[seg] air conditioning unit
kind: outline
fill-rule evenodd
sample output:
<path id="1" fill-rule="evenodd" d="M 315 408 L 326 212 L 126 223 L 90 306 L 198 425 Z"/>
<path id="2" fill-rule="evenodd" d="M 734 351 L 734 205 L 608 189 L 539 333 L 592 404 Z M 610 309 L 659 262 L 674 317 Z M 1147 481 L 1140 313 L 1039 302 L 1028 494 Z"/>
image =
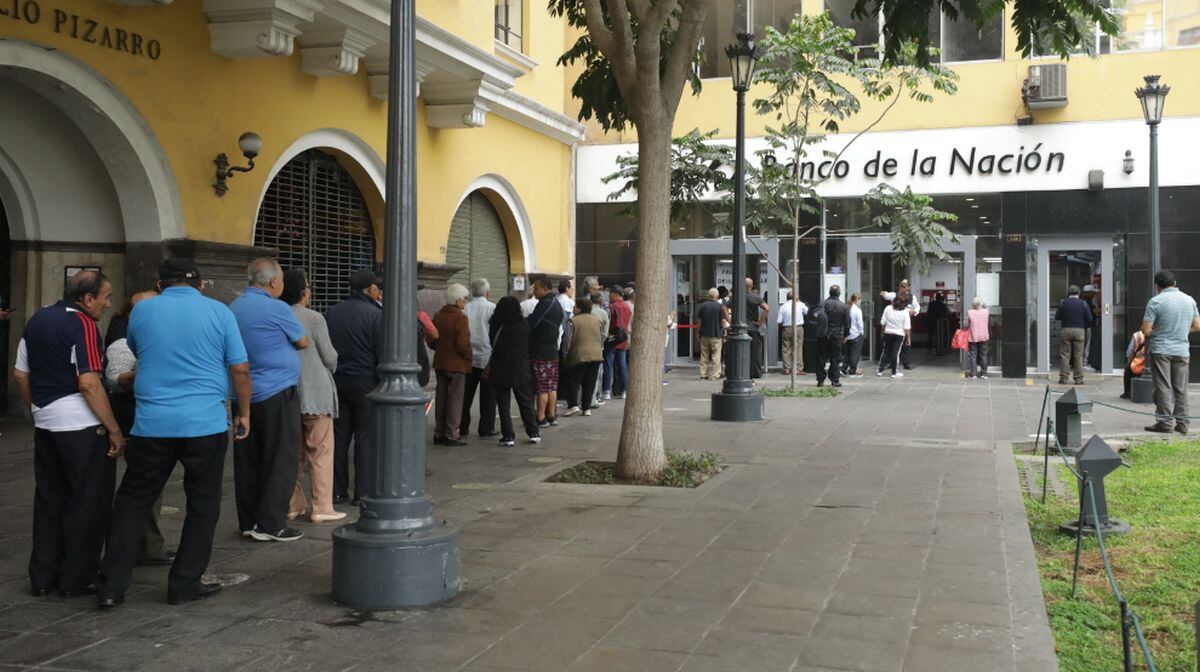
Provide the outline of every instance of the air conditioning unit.
<path id="1" fill-rule="evenodd" d="M 1030 109 L 1037 109 L 1063 107 L 1067 105 L 1067 72 L 1065 63 L 1030 65 L 1024 88 L 1025 101 Z"/>

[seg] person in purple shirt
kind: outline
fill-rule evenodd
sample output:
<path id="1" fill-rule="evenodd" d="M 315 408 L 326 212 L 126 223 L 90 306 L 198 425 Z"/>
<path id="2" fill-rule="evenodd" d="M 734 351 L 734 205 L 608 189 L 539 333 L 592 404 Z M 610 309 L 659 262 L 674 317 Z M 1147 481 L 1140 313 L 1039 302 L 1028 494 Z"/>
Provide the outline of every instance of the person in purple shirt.
<path id="1" fill-rule="evenodd" d="M 247 270 L 249 286 L 230 306 L 236 318 L 249 359 L 252 388 L 249 435 L 237 437 L 234 458 L 236 504 L 240 530 L 245 537 L 260 541 L 292 541 L 303 537 L 302 533 L 286 525 L 286 518 L 298 471 L 301 436 L 301 408 L 297 389 L 301 368 L 298 351 L 308 346 L 304 329 L 289 306 L 279 299 L 284 287 L 282 269 L 273 259 L 259 258 L 250 263 Z"/>

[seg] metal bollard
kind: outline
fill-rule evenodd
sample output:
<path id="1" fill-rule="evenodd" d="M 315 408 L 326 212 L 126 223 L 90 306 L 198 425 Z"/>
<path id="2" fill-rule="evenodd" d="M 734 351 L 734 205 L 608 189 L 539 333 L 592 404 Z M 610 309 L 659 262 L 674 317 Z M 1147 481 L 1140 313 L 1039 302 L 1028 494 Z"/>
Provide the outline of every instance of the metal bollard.
<path id="1" fill-rule="evenodd" d="M 1104 478 L 1110 473 L 1123 465 L 1122 459 L 1106 442 L 1097 435 L 1093 435 L 1081 451 L 1076 456 L 1076 469 L 1079 473 L 1087 475 L 1087 479 L 1079 483 L 1080 511 L 1080 519 L 1065 522 L 1060 527 L 1060 531 L 1073 535 L 1086 534 L 1098 529 L 1105 534 L 1124 534 L 1130 531 L 1129 523 L 1117 519 L 1109 518 L 1104 486 Z M 1090 486 L 1091 496 L 1087 493 Z"/>
<path id="2" fill-rule="evenodd" d="M 1058 441 L 1064 453 L 1068 455 L 1073 455 L 1078 453 L 1082 445 L 1082 413 L 1092 412 L 1092 402 L 1085 397 L 1077 388 L 1073 387 L 1055 402 L 1055 422 Z"/>

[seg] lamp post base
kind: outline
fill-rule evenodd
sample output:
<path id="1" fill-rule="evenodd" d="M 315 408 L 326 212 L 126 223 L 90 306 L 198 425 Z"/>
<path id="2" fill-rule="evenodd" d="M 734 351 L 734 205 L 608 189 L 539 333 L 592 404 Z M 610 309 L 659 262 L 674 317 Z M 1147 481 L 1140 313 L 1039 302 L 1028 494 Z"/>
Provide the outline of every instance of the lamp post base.
<path id="1" fill-rule="evenodd" d="M 735 422 L 762 421 L 765 416 L 765 397 L 760 393 L 754 392 L 742 394 L 731 394 L 721 392 L 712 394 L 711 407 L 711 419 L 715 421 Z"/>
<path id="2" fill-rule="evenodd" d="M 1104 535 L 1122 535 L 1127 534 L 1131 531 L 1131 527 L 1129 523 L 1118 519 L 1109 519 L 1107 524 L 1101 527 L 1100 530 Z M 1059 527 L 1060 533 L 1074 537 L 1079 535 L 1080 531 L 1078 519 L 1073 519 L 1063 523 Z M 1087 535 L 1095 534 L 1095 527 L 1086 523 L 1082 531 Z"/>
<path id="3" fill-rule="evenodd" d="M 387 610 L 433 606 L 451 600 L 459 590 L 459 543 L 457 530 L 441 526 L 423 532 L 369 533 L 357 530 L 357 522 L 340 527 L 333 532 L 333 598 L 340 603 L 369 610 Z"/>

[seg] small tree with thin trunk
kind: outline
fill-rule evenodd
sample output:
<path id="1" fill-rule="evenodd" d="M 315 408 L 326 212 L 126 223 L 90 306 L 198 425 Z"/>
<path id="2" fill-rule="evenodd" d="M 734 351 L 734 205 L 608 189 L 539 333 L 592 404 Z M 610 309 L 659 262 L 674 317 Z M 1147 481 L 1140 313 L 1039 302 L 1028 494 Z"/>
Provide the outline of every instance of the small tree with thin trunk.
<path id="1" fill-rule="evenodd" d="M 836 26 L 827 12 L 820 15 L 795 17 L 784 33 L 768 26 L 762 44 L 765 52 L 755 80 L 765 86 L 765 95 L 754 100 L 755 111 L 774 120 L 765 129 L 766 148 L 758 153 L 758 159 L 748 172 L 749 208 L 747 226 L 766 234 L 791 234 L 793 263 L 783 280 L 791 287 L 792 343 L 796 335 L 798 255 L 800 239 L 820 226 L 801 232 L 803 214 L 818 212 L 822 199 L 817 189 L 832 176 L 832 169 L 822 178 L 816 164 L 836 165 L 844 153 L 864 134 L 875 128 L 902 99 L 931 103 L 934 91 L 954 95 L 957 75 L 929 59 L 919 59 L 916 42 L 906 43 L 891 63 L 857 54 L 854 45 L 855 30 Z M 886 207 L 870 226 L 889 231 L 896 257 L 928 267 L 926 251 L 944 259 L 940 238 L 951 234 L 941 223 L 954 217 L 932 208 L 927 197 L 881 185 L 864 197 Z M 860 115 L 863 98 L 880 104 L 879 112 L 837 150 L 816 151 L 848 120 Z M 791 373 L 791 388 L 796 384 L 797 347 L 791 347 L 792 361 L 786 363 Z"/>
<path id="2" fill-rule="evenodd" d="M 675 117 L 686 83 L 699 90 L 694 64 L 711 0 L 548 0 L 550 13 L 566 17 L 569 25 L 584 32 L 560 59 L 559 64 L 582 63 L 584 70 L 572 87 L 572 94 L 582 101 L 580 119 L 596 119 L 605 130 L 621 130 L 631 125 L 637 128 L 640 161 L 638 174 L 637 281 L 642 290 L 632 328 L 629 396 L 625 407 L 617 463 L 620 478 L 655 481 L 666 464 L 661 417 L 662 386 L 661 379 L 669 300 L 665 292 L 650 290 L 667 286 L 668 277 L 671 194 L 670 148 Z M 962 17 L 981 26 L 1009 4 L 1020 51 L 1028 56 L 1034 38 L 1065 57 L 1088 38 L 1081 18 L 1098 23 L 1109 35 L 1117 32 L 1117 22 L 1102 0 L 905 0 L 896 2 L 857 0 L 854 12 L 858 17 L 883 15 L 884 60 L 895 61 L 905 41 L 916 40 L 919 60 L 929 45 L 928 28 L 931 12 L 943 12 L 951 21 Z"/>

